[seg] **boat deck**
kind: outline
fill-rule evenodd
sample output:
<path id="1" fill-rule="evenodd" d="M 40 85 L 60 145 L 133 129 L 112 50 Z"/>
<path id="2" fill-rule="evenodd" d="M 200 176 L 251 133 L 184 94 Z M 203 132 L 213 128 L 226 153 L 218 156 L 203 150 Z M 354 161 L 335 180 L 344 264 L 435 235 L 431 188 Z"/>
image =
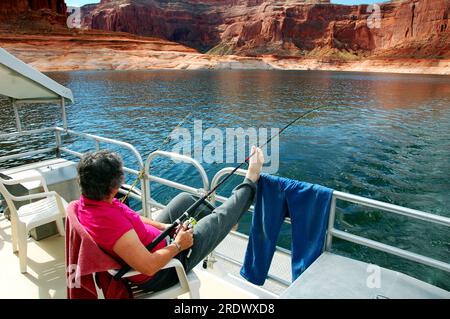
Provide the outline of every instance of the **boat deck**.
<path id="1" fill-rule="evenodd" d="M 263 287 L 257 287 L 244 280 L 238 275 L 248 238 L 234 234 L 227 237 L 216 250 L 217 261 L 205 270 L 200 267 L 195 269 L 201 285 L 200 292 L 201 298 L 340 298 L 450 298 L 450 293 L 403 274 L 386 269 L 380 269 L 384 287 L 372 291 L 367 282 L 369 264 L 352 259 L 330 254 L 334 237 L 397 256 L 450 273 L 450 265 L 447 261 L 441 261 L 337 229 L 335 225 L 337 200 L 351 203 L 431 223 L 450 227 L 450 218 L 342 192 L 335 190 L 332 195 L 326 239 L 325 252 L 291 285 L 290 254 L 280 250 L 275 253 L 268 279 Z M 13 137 L 33 135 L 47 136 L 49 132 L 56 137 L 53 147 L 42 148 L 44 144 L 31 142 L 25 150 L 20 147 L 11 154 L 1 156 L 0 162 L 29 158 L 33 156 L 53 153 L 57 156 L 81 157 L 80 149 L 72 149 L 77 143 L 72 143 L 77 139 L 94 143 L 96 149 L 100 149 L 100 145 L 129 152 L 137 166 L 123 168 L 127 173 L 139 177 L 141 189 L 129 195 L 143 204 L 144 215 L 149 216 L 149 204 L 159 208 L 150 196 L 150 181 L 196 195 L 214 189 L 222 177 L 230 173 L 245 176 L 246 170 L 224 167 L 210 180 L 201 164 L 191 157 L 172 152 L 154 151 L 145 160 L 134 146 L 128 143 L 68 129 L 65 102 L 74 100 L 72 92 L 0 48 L 0 72 L 3 68 L 1 91 L 0 95 L 9 98 L 15 115 L 16 132 L 2 133 L 0 137 L 10 142 Z M 0 298 L 66 298 L 64 250 L 64 238 L 55 236 L 36 241 L 30 237 L 28 248 L 28 274 L 20 273 L 18 255 L 12 253 L 11 236 L 11 224 L 0 213 Z M 67 202 L 80 197 L 76 181 L 76 163 L 59 158 L 9 169 L 8 175 L 28 176 L 33 170 L 45 178 L 50 190 L 56 190 Z M 157 156 L 178 160 L 195 168 L 204 183 L 201 189 L 162 178 L 150 174 L 150 167 L 154 167 L 152 162 Z M 55 104 L 61 107 L 63 127 L 50 127 L 23 131 L 18 106 L 31 104 Z M 20 187 L 21 195 L 40 192 L 40 183 L 23 183 Z M 215 198 L 220 202 L 227 199 L 216 194 Z"/>
<path id="2" fill-rule="evenodd" d="M 64 249 L 64 238 L 59 236 L 54 236 L 38 241 L 33 240 L 30 236 L 28 240 L 28 273 L 22 274 L 19 269 L 19 258 L 17 253 L 13 254 L 12 250 L 11 233 L 11 223 L 2 215 L 0 215 L 0 257 L 2 269 L 0 273 L 0 281 L 2 289 L 0 289 L 0 298 L 16 298 L 33 299 L 40 298 L 44 299 L 53 298 L 61 299 L 66 297 Z"/>
<path id="3" fill-rule="evenodd" d="M 15 299 L 66 299 L 64 248 L 64 238 L 57 235 L 36 241 L 31 236 L 28 240 L 28 273 L 22 274 L 19 269 L 19 259 L 17 254 L 13 254 L 12 250 L 10 222 L 0 213 L 0 257 L 2 269 L 0 273 L 0 299 L 10 298 Z M 268 298 L 275 295 L 265 294 L 257 288 L 252 289 L 244 288 L 245 282 L 240 286 L 229 282 L 223 274 L 228 273 L 216 264 L 213 270 L 207 270 L 197 267 L 195 271 L 200 281 L 200 298 L 219 299 L 250 299 L 263 297 Z M 179 296 L 183 299 L 188 296 Z"/>
<path id="4" fill-rule="evenodd" d="M 307 268 L 293 284 L 279 296 L 284 299 L 295 298 L 332 299 L 338 298 L 343 299 L 450 299 L 450 293 L 442 289 L 419 280 L 399 272 L 327 252 L 324 252 L 311 266 Z"/>
<path id="5" fill-rule="evenodd" d="M 194 270 L 200 281 L 200 299 L 230 299 L 285 298 L 443 298 L 450 299 L 450 293 L 406 275 L 386 269 L 380 268 L 383 286 L 376 289 L 371 289 L 366 285 L 368 264 L 363 262 L 325 252 L 303 273 L 295 283 L 288 288 L 280 283 L 276 284 L 273 280 L 267 280 L 263 287 L 257 287 L 243 280 L 239 275 L 239 266 L 216 255 L 217 261 L 212 267 L 205 270 L 199 265 Z M 20 273 L 18 255 L 12 253 L 11 234 L 10 222 L 0 214 L 0 257 L 2 268 L 0 275 L 0 299 L 10 298 L 19 299 L 66 299 L 64 249 L 64 238 L 57 235 L 37 241 L 30 237 L 28 241 L 28 273 L 24 274 Z M 220 254 L 231 251 L 226 248 L 230 245 L 236 247 L 244 246 L 239 241 L 244 239 L 234 236 L 228 236 L 216 251 Z M 276 276 L 285 267 L 277 268 L 272 268 L 271 272 Z M 237 258 L 240 250 L 233 249 Z M 274 258 L 286 259 L 281 255 Z M 179 298 L 188 298 L 186 294 Z"/>

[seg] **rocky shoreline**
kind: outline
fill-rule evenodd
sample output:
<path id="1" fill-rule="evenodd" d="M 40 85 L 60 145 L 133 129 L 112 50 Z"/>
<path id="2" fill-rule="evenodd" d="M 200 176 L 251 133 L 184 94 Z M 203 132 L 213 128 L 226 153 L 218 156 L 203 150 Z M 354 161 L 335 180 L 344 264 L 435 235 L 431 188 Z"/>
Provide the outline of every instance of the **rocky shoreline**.
<path id="1" fill-rule="evenodd" d="M 137 70 L 182 69 L 190 70 L 207 69 L 269 69 L 292 70 L 315 70 L 373 72 L 406 73 L 431 74 L 450 75 L 450 59 L 411 59 L 401 58 L 397 59 L 371 58 L 349 61 L 336 60 L 324 58 L 302 58 L 296 57 L 286 58 L 269 55 L 254 57 L 247 57 L 232 55 L 220 55 L 202 54 L 193 49 L 177 43 L 155 38 L 137 37 L 114 33 L 100 33 L 91 32 L 77 35 L 15 35 L 0 33 L 0 46 L 27 63 L 44 72 L 59 71 L 90 70 Z"/>

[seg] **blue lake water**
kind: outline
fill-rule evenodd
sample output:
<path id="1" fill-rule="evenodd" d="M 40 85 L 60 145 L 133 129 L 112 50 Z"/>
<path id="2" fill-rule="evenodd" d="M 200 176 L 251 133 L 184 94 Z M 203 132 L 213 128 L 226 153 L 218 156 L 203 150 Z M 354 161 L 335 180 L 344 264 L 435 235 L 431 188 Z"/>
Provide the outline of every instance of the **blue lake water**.
<path id="1" fill-rule="evenodd" d="M 76 102 L 68 107 L 70 128 L 128 142 L 134 145 L 145 158 L 151 150 L 159 147 L 169 133 L 189 112 L 193 113 L 182 126 L 193 131 L 193 120 L 203 120 L 203 128 L 216 127 L 223 131 L 227 128 L 280 128 L 309 108 L 324 106 L 336 107 L 321 110 L 295 124 L 280 137 L 280 158 L 278 175 L 324 185 L 334 189 L 450 217 L 450 76 L 375 74 L 359 73 L 278 71 L 118 71 L 112 72 L 67 72 L 49 73 L 51 77 L 73 90 Z M 337 228 L 448 262 L 450 258 L 450 229 L 354 205 L 338 202 Z M 333 249 L 339 253 L 399 270 L 450 290 L 450 275 L 366 248 L 336 240 Z M 60 123 L 58 107 L 36 106 L 21 108 L 20 113 L 26 130 Z M 201 183 L 194 170 L 186 165 L 174 165 L 171 161 L 157 160 L 153 172 L 157 175 L 201 187 Z M 9 152 L 41 147 L 53 143 L 52 135 L 42 139 L 35 137 L 0 141 L 0 156 Z M 14 114 L 3 99 L 0 103 L 0 131 L 14 131 Z M 152 196 L 165 203 L 176 193 L 162 187 L 152 187 Z M 202 163 L 210 179 L 220 169 L 234 164 Z M 79 151 L 84 151 L 94 146 L 74 138 L 68 138 L 64 141 Z M 280 238 L 280 246 L 289 248 L 290 230 L 287 224 Z M 240 223 L 240 231 L 247 232 L 251 218 L 250 214 Z M 236 178 L 219 192 L 226 195 L 240 179 Z M 129 167 L 136 167 L 130 153 L 121 152 Z M 174 145 L 172 141 L 162 148 L 170 151 Z M 3 168 L 12 163 L 2 163 Z"/>

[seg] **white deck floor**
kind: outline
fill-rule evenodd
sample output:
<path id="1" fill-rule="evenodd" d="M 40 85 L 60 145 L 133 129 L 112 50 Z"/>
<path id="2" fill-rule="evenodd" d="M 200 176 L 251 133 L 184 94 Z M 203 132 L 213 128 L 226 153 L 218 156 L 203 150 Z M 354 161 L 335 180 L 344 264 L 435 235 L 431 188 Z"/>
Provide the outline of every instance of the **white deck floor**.
<path id="1" fill-rule="evenodd" d="M 283 298 L 372 298 L 376 295 L 382 295 L 391 298 L 450 298 L 450 293 L 402 274 L 383 269 L 383 277 L 388 285 L 384 285 L 382 290 L 373 291 L 367 288 L 364 284 L 367 278 L 366 268 L 368 264 L 331 254 L 323 254 L 298 280 L 297 286 L 293 285 L 287 289 L 281 285 L 276 286 L 273 281 L 267 280 L 263 287 L 257 287 L 245 281 L 239 275 L 240 267 L 233 263 L 219 258 L 212 268 L 205 270 L 199 266 L 194 270 L 200 281 L 200 299 L 230 299 L 243 298 L 247 299 L 262 298 L 276 298 L 279 294 Z M 12 253 L 11 232 L 10 222 L 0 213 L 0 299 L 9 298 L 19 299 L 26 298 L 31 299 L 66 298 L 64 250 L 64 238 L 56 235 L 36 242 L 31 236 L 28 240 L 28 272 L 24 274 L 20 273 L 18 255 Z M 237 247 L 244 247 L 243 243 L 238 242 L 240 238 L 233 236 L 228 236 L 218 248 L 217 252 L 229 252 L 227 246 L 232 246 L 236 256 L 226 253 L 230 257 L 239 259 L 242 252 L 238 252 Z M 275 277 L 286 265 L 270 269 Z M 286 256 L 278 256 L 278 265 Z"/>
<path id="2" fill-rule="evenodd" d="M 17 254 L 13 254 L 12 250 L 10 222 L 0 213 L 0 263 L 1 267 L 0 276 L 0 299 L 10 298 L 43 299 L 55 298 L 60 299 L 66 298 L 65 272 L 64 251 L 64 238 L 59 236 L 53 236 L 36 242 L 31 236 L 28 240 L 28 273 L 24 274 L 20 273 L 19 266 L 19 259 Z M 216 264 L 213 271 L 206 271 L 199 267 L 195 270 L 201 282 L 200 293 L 200 298 L 220 299 L 251 298 L 257 298 L 260 292 L 257 288 L 248 290 L 228 282 L 226 277 L 221 278 L 222 272 L 220 266 Z"/>
<path id="3" fill-rule="evenodd" d="M 0 273 L 0 298 L 66 298 L 64 250 L 64 239 L 58 236 L 54 236 L 40 241 L 35 241 L 31 238 L 29 239 L 28 250 L 28 273 L 22 274 L 19 269 L 19 259 L 17 254 L 13 254 L 12 250 L 11 235 L 11 229 L 10 222 L 0 214 L 0 262 L 2 271 Z"/>

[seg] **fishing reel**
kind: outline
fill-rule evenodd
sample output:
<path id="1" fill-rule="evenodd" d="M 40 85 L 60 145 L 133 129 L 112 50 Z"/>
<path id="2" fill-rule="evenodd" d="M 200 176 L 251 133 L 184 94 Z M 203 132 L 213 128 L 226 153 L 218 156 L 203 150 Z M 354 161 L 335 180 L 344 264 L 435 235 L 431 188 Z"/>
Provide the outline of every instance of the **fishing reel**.
<path id="1" fill-rule="evenodd" d="M 190 217 L 184 224 L 187 228 L 188 229 L 193 229 L 196 224 L 197 224 L 197 220 L 193 217 Z M 186 258 L 190 258 L 192 252 L 192 248 L 190 248 L 186 256 Z"/>
<path id="2" fill-rule="evenodd" d="M 198 222 L 194 217 L 190 217 L 185 223 L 188 229 L 190 229 L 194 228 L 194 227 Z"/>
<path id="3" fill-rule="evenodd" d="M 190 217 L 190 218 L 183 222 L 182 224 L 185 228 L 189 229 L 193 229 L 194 227 L 198 222 L 194 217 Z M 175 238 L 176 234 L 177 234 L 178 230 L 177 228 L 174 228 L 170 235 L 170 236 L 172 239 Z"/>

